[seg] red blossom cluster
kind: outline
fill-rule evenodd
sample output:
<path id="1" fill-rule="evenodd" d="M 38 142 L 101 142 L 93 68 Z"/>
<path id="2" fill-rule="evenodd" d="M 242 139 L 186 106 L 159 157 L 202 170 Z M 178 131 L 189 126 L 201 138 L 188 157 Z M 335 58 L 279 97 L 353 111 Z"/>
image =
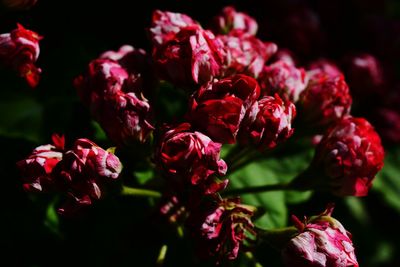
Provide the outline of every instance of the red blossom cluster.
<path id="1" fill-rule="evenodd" d="M 169 221 L 178 221 L 177 216 L 185 217 L 188 234 L 194 237 L 200 256 L 212 257 L 219 261 L 237 259 L 239 251 L 263 236 L 253 222 L 256 208 L 242 204 L 238 198 L 221 198 L 229 182 L 229 161 L 221 159 L 221 150 L 224 144 L 231 144 L 240 150 L 249 149 L 260 152 L 272 152 L 289 138 L 295 139 L 299 127 L 298 137 L 312 138 L 316 133 L 323 136 L 316 148 L 314 159 L 306 171 L 308 182 L 302 174 L 292 185 L 307 184 L 309 189 L 328 191 L 336 195 L 365 196 L 376 174 L 383 166 L 384 153 L 379 136 L 367 120 L 350 116 L 352 100 L 348 86 L 340 69 L 328 60 L 317 60 L 305 68 L 297 66 L 293 54 L 271 42 L 265 42 L 256 37 L 258 25 L 253 18 L 230 7 L 226 7 L 214 18 L 211 30 L 204 29 L 197 21 L 184 14 L 155 10 L 148 33 L 153 46 L 151 53 L 126 45 L 115 51 L 108 51 L 90 62 L 86 72 L 75 79 L 74 84 L 81 100 L 118 149 L 128 149 L 135 143 L 150 143 L 153 147 L 153 162 L 165 185 L 164 197 L 160 204 L 162 214 L 175 217 Z M 107 182 L 119 176 L 122 166 L 119 158 L 86 139 L 78 139 L 69 151 L 65 151 L 63 138 L 54 138 L 54 144 L 39 146 L 26 159 L 19 162 L 25 188 L 30 191 L 59 191 L 67 194 L 74 205 L 87 205 L 100 198 Z M 297 226 L 299 233 L 287 243 L 283 251 L 284 261 L 287 266 L 358 266 L 350 236 L 339 222 L 330 217 L 331 209 L 323 214 Z M 10 65 L 26 78 L 31 85 L 36 85 L 40 70 L 33 65 L 39 53 L 38 35 L 20 27 L 10 34 L 0 35 L 0 59 Z M 175 123 L 166 124 L 156 120 L 152 110 L 154 101 L 145 97 L 153 91 L 159 80 L 188 92 L 186 115 Z M 379 84 L 379 75 L 374 67 L 364 70 L 355 67 L 350 71 L 355 75 L 362 75 L 363 71 L 373 72 L 374 82 Z M 359 65 L 373 65 L 370 58 L 364 57 Z M 69 206 L 63 206 L 59 212 L 68 212 Z M 291 188 L 303 190 L 305 186 Z"/>

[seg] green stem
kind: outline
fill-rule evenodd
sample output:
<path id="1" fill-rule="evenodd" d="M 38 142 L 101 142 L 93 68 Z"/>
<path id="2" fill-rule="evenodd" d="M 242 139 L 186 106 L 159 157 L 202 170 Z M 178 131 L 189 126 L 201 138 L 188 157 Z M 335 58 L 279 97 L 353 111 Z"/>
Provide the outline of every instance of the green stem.
<path id="1" fill-rule="evenodd" d="M 246 252 L 245 255 L 249 260 L 250 261 L 251 261 L 254 267 L 263 267 L 257 260 L 254 256 L 252 252 Z"/>
<path id="2" fill-rule="evenodd" d="M 156 266 L 160 267 L 163 266 L 165 259 L 168 247 L 167 245 L 163 245 L 161 248 L 157 259 Z"/>
<path id="3" fill-rule="evenodd" d="M 229 196 L 234 195 L 239 195 L 264 192 L 284 190 L 288 190 L 305 191 L 317 188 L 314 180 L 312 179 L 314 175 L 313 176 L 312 172 L 308 169 L 301 173 L 293 179 L 288 183 L 284 183 L 270 184 L 258 186 L 240 188 L 236 189 L 227 190 L 224 194 Z"/>
<path id="4" fill-rule="evenodd" d="M 228 165 L 228 170 L 229 174 L 231 174 L 252 162 L 255 160 L 256 160 L 261 156 L 260 152 L 254 149 L 255 150 L 252 150 L 248 151 L 247 155 L 241 159 L 239 159 L 234 162 L 230 165 Z"/>
<path id="5" fill-rule="evenodd" d="M 280 183 L 276 184 L 271 184 L 259 186 L 241 188 L 228 190 L 223 194 L 229 196 L 234 195 L 238 195 L 254 193 L 267 192 L 271 191 L 286 190 L 294 190 L 296 189 L 292 188 L 290 183 Z"/>
<path id="6" fill-rule="evenodd" d="M 123 187 L 121 194 L 121 195 L 128 196 L 150 197 L 156 198 L 160 198 L 162 195 L 160 192 L 152 190 L 139 188 L 135 188 L 124 186 Z"/>
<path id="7" fill-rule="evenodd" d="M 226 161 L 228 166 L 232 166 L 237 163 L 236 162 L 241 160 L 242 158 L 246 157 L 246 153 L 247 154 L 251 151 L 249 147 L 244 147 L 236 145 L 236 146 L 231 149 L 228 153 L 225 158 Z"/>

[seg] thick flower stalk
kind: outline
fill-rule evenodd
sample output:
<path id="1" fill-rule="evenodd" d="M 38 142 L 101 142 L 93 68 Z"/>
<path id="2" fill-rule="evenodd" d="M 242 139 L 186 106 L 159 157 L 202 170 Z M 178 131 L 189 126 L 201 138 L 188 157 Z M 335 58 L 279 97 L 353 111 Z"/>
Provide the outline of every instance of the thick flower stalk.
<path id="1" fill-rule="evenodd" d="M 212 194 L 225 188 L 227 184 L 228 180 L 223 180 L 217 179 L 213 176 L 224 176 L 227 170 L 227 165 L 220 157 L 221 144 L 214 142 L 207 136 L 191 129 L 191 125 L 187 123 L 183 123 L 174 128 L 167 130 L 162 137 L 156 154 L 155 159 L 161 169 L 166 173 L 167 177 L 172 178 L 175 183 L 194 186 L 206 194 Z"/>
<path id="2" fill-rule="evenodd" d="M 197 252 L 200 258 L 214 258 L 218 263 L 225 259 L 232 260 L 236 259 L 240 250 L 248 243 L 252 243 L 255 239 L 256 231 L 251 219 L 255 212 L 255 208 L 247 205 L 241 204 L 239 199 L 214 199 L 210 200 L 206 200 L 195 210 L 193 210 L 189 216 L 187 224 L 189 232 L 193 237 L 195 241 Z"/>
<path id="3" fill-rule="evenodd" d="M 296 109 L 294 104 L 289 101 L 283 101 L 276 93 L 275 96 L 266 96 L 262 98 L 253 105 L 244 120 L 243 125 L 239 133 L 239 140 L 245 144 L 249 142 L 255 145 L 261 149 L 269 149 L 273 148 L 278 144 L 288 139 L 293 134 L 294 130 L 292 127 L 292 123 L 296 115 Z"/>
<path id="4" fill-rule="evenodd" d="M 328 207 L 328 209 L 320 215 L 301 222 L 296 216 L 292 217 L 298 232 L 287 244 L 282 251 L 283 260 L 286 266 L 291 267 L 358 267 L 358 263 L 355 255 L 354 248 L 351 238 L 351 234 L 345 229 L 339 221 L 331 217 L 333 207 Z"/>
<path id="5" fill-rule="evenodd" d="M 18 24 L 16 29 L 9 33 L 0 34 L 0 63 L 16 71 L 19 75 L 25 79 L 29 86 L 34 88 L 39 84 L 41 69 L 35 65 L 40 53 L 39 42 L 42 38 L 39 34 L 30 30 L 24 28 L 22 25 Z"/>
<path id="6" fill-rule="evenodd" d="M 246 113 L 259 97 L 260 93 L 260 87 L 255 79 L 245 75 L 238 75 L 208 83 L 201 87 L 198 91 L 194 93 L 190 101 L 190 109 L 188 117 L 194 127 L 207 134 L 214 141 L 222 143 L 235 143 L 237 134 L 239 130 L 242 121 Z"/>

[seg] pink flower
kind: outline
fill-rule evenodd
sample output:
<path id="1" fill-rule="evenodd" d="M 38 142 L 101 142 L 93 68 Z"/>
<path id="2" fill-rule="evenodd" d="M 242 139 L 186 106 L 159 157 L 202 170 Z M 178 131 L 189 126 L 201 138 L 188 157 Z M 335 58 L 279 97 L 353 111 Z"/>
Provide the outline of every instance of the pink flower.
<path id="1" fill-rule="evenodd" d="M 74 84 L 82 101 L 89 106 L 95 101 L 99 98 L 101 98 L 105 95 L 113 95 L 118 92 L 122 91 L 123 83 L 128 79 L 129 75 L 128 73 L 121 65 L 114 61 L 109 59 L 97 59 L 90 62 L 86 75 L 82 75 L 78 77 L 74 80 Z"/>
<path id="2" fill-rule="evenodd" d="M 147 100 L 142 95 L 138 95 L 134 93 L 124 93 L 120 92 L 110 96 L 105 96 L 92 103 L 91 110 L 94 117 L 105 131 L 110 139 L 119 145 L 130 145 L 136 142 L 136 141 L 145 142 L 154 129 L 151 118 L 151 108 Z"/>
<path id="3" fill-rule="evenodd" d="M 234 7 L 228 6 L 222 10 L 221 14 L 215 17 L 213 21 L 212 29 L 215 34 L 228 34 L 234 31 L 239 31 L 246 34 L 252 35 L 256 35 L 258 27 L 257 23 L 255 19 L 246 14 L 241 12 L 237 12 Z"/>
<path id="4" fill-rule="evenodd" d="M 316 148 L 316 153 L 313 161 L 311 165 L 311 169 L 323 176 L 318 178 L 326 178 L 323 182 L 330 190 L 334 194 L 340 196 L 345 196 L 349 195 L 358 196 L 363 196 L 367 195 L 377 172 L 383 167 L 384 153 L 380 138 L 368 121 L 362 118 L 356 118 L 348 116 L 338 122 L 326 132 L 323 138 Z"/>
<path id="5" fill-rule="evenodd" d="M 220 157 L 221 144 L 213 142 L 210 138 L 200 132 L 192 131 L 189 123 L 183 123 L 174 128 L 170 129 L 164 133 L 161 139 L 159 148 L 156 154 L 156 159 L 161 169 L 165 171 L 168 176 L 176 179 L 180 179 L 182 184 L 182 179 L 188 179 L 192 186 L 197 186 L 207 194 L 212 194 L 225 188 L 227 184 L 227 180 L 223 181 L 216 181 L 212 175 L 224 175 L 227 170 L 227 165 Z"/>
<path id="6" fill-rule="evenodd" d="M 273 43 L 263 42 L 257 38 L 251 35 L 238 32 L 234 32 L 228 35 L 217 36 L 224 44 L 229 54 L 229 64 L 225 67 L 224 76 L 227 76 L 238 73 L 242 73 L 257 78 L 264 66 L 266 61 L 277 51 L 277 46 Z"/>
<path id="7" fill-rule="evenodd" d="M 302 124 L 311 126 L 315 131 L 320 132 L 325 130 L 334 123 L 350 113 L 352 98 L 350 94 L 349 89 L 342 75 L 334 77 L 323 73 L 312 76 L 306 89 L 301 94 L 298 102 L 299 110 L 299 118 Z"/>
<path id="8" fill-rule="evenodd" d="M 24 189 L 28 191 L 50 191 L 56 187 L 57 187 L 57 182 L 52 175 L 52 172 L 55 166 L 61 161 L 63 157 L 64 143 L 64 136 L 53 135 L 53 144 L 42 145 L 34 149 L 31 154 L 25 159 L 17 162 L 17 166 L 21 173 L 21 175 L 24 181 Z"/>
<path id="9" fill-rule="evenodd" d="M 129 74 L 129 78 L 127 82 L 122 89 L 126 92 L 145 93 L 150 92 L 155 86 L 157 81 L 151 60 L 151 56 L 148 55 L 145 50 L 135 48 L 129 45 L 122 45 L 118 51 L 107 51 L 103 53 L 100 57 L 100 59 L 106 59 L 111 60 L 116 62 Z"/>
<path id="10" fill-rule="evenodd" d="M 29 86 L 33 87 L 37 87 L 40 77 L 41 69 L 36 67 L 35 64 L 40 54 L 39 41 L 43 38 L 35 32 L 25 29 L 22 25 L 18 24 L 18 27 L 10 33 L 0 34 L 0 63 L 8 66 L 18 72 L 20 76 L 25 78 Z"/>
<path id="11" fill-rule="evenodd" d="M 118 158 L 113 154 L 104 150 L 88 139 L 79 139 L 75 141 L 73 148 L 65 153 L 63 159 L 57 166 L 55 170 L 55 175 L 63 181 L 66 191 L 73 202 L 59 209 L 59 212 L 63 213 L 68 212 L 73 208 L 92 204 L 92 200 L 97 200 L 102 197 L 104 186 L 107 182 L 117 179 L 122 169 L 122 165 Z"/>
<path id="12" fill-rule="evenodd" d="M 330 78 L 336 78 L 339 76 L 343 76 L 343 74 L 336 64 L 328 60 L 324 59 L 320 59 L 315 61 L 314 61 L 309 65 L 308 69 L 307 74 L 309 77 L 309 79 L 313 79 L 315 80 L 319 78 L 316 76 L 327 76 Z"/>
<path id="13" fill-rule="evenodd" d="M 297 65 L 297 61 L 293 52 L 287 49 L 285 49 L 279 48 L 279 49 L 274 55 L 272 59 L 272 63 L 273 62 L 283 61 L 290 65 L 296 66 Z"/>
<path id="14" fill-rule="evenodd" d="M 395 144 L 400 143 L 400 111 L 393 108 L 379 108 L 378 110 L 374 111 L 373 116 L 373 121 L 376 128 L 378 132 L 384 141 Z"/>
<path id="15" fill-rule="evenodd" d="M 189 216 L 187 224 L 190 232 L 194 238 L 196 243 L 197 253 L 201 258 L 215 258 L 218 262 L 224 259 L 233 260 L 237 258 L 239 251 L 243 246 L 245 241 L 251 242 L 252 237 L 256 235 L 251 218 L 255 211 L 254 207 L 241 204 L 239 199 L 223 199 L 221 200 L 205 200 L 197 209 L 193 210 Z"/>
<path id="16" fill-rule="evenodd" d="M 363 54 L 355 56 L 349 57 L 344 60 L 344 66 L 346 77 L 348 81 L 353 94 L 362 97 L 375 93 L 379 92 L 381 88 L 385 81 L 383 70 L 381 64 L 377 58 L 370 54 Z"/>
<path id="17" fill-rule="evenodd" d="M 152 20 L 152 24 L 149 30 L 150 37 L 155 47 L 162 45 L 171 40 L 175 38 L 175 34 L 185 27 L 192 26 L 200 28 L 200 25 L 196 23 L 193 19 L 186 15 L 185 14 L 169 12 L 168 11 L 164 12 L 159 10 L 153 12 Z"/>
<path id="18" fill-rule="evenodd" d="M 204 30 L 198 27 L 192 26 L 190 27 L 182 28 L 172 39 L 166 42 L 161 46 L 157 47 L 153 52 L 153 57 L 159 72 L 160 77 L 173 83 L 179 86 L 189 86 L 195 84 L 202 84 L 211 80 L 215 77 L 220 75 L 221 69 L 225 63 L 226 57 L 226 52 L 221 41 L 214 36 L 210 31 Z"/>
<path id="19" fill-rule="evenodd" d="M 207 134 L 214 141 L 222 143 L 234 143 L 241 123 L 246 113 L 258 98 L 260 94 L 260 89 L 256 80 L 246 75 L 237 75 L 206 84 L 199 89 L 191 98 L 190 109 L 188 116 L 194 127 Z"/>
<path id="20" fill-rule="evenodd" d="M 265 96 L 254 104 L 244 121 L 244 125 L 239 133 L 240 137 L 246 144 L 248 140 L 252 143 L 261 148 L 274 148 L 277 144 L 286 140 L 293 134 L 294 130 L 291 125 L 296 115 L 296 109 L 294 104 L 289 101 L 283 101 L 276 93 L 275 97 L 269 96 Z"/>
<path id="21" fill-rule="evenodd" d="M 83 103 L 90 108 L 91 113 L 95 120 L 98 121 L 111 140 L 119 145 L 129 145 L 136 141 L 145 142 L 147 138 L 154 128 L 151 123 L 151 109 L 147 99 L 143 96 L 141 88 L 141 73 L 136 73 L 131 69 L 125 68 L 115 61 L 108 59 L 96 59 L 90 63 L 87 73 L 75 79 L 75 86 Z M 121 51 L 114 54 L 109 52 L 103 57 L 112 57 L 117 58 L 121 57 L 120 61 L 126 63 L 125 59 L 135 51 L 132 51 L 127 54 L 123 54 L 127 51 Z"/>
<path id="22" fill-rule="evenodd" d="M 267 95 L 272 95 L 278 93 L 282 98 L 287 99 L 293 102 L 293 103 L 297 102 L 301 93 L 305 88 L 307 84 L 307 80 L 306 73 L 303 68 L 298 69 L 293 65 L 281 60 L 274 63 L 268 66 L 264 67 L 263 72 L 260 74 L 259 81 L 263 90 L 264 90 Z"/>
<path id="23" fill-rule="evenodd" d="M 334 207 L 330 207 L 323 213 L 302 223 L 296 216 L 292 217 L 299 232 L 296 236 L 291 239 L 282 252 L 283 259 L 286 266 L 305 267 L 358 267 L 358 263 L 355 255 L 350 233 L 346 231 L 340 222 L 330 216 Z"/>

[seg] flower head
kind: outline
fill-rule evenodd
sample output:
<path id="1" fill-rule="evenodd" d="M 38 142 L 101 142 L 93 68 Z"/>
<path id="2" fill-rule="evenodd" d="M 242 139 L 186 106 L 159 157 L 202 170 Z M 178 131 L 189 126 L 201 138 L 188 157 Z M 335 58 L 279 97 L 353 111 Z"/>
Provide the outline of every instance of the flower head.
<path id="1" fill-rule="evenodd" d="M 221 41 L 215 37 L 213 33 L 196 26 L 190 26 L 183 28 L 168 41 L 153 50 L 153 57 L 158 68 L 160 77 L 177 85 L 188 86 L 195 84 L 202 84 L 211 80 L 215 77 L 219 76 L 226 59 L 226 52 Z"/>
<path id="2" fill-rule="evenodd" d="M 265 66 L 258 80 L 259 80 L 262 88 L 267 95 L 272 95 L 278 93 L 281 98 L 287 99 L 293 102 L 293 103 L 297 102 L 301 93 L 306 87 L 307 83 L 307 79 L 306 72 L 301 68 L 299 69 L 294 66 L 286 61 L 281 60 L 274 63 L 268 66 Z"/>
<path id="3" fill-rule="evenodd" d="M 328 76 L 330 75 L 319 73 L 321 74 L 312 76 L 306 89 L 301 93 L 299 103 L 298 101 L 299 109 L 299 118 L 305 126 L 306 124 L 314 127 L 317 131 L 322 131 L 339 120 L 343 117 L 349 114 L 352 102 L 352 98 L 349 91 L 349 88 L 342 75 L 334 77 Z"/>
<path id="4" fill-rule="evenodd" d="M 245 75 L 236 75 L 231 77 L 222 79 L 218 81 L 208 83 L 201 87 L 198 91 L 194 93 L 190 101 L 190 109 L 188 117 L 194 127 L 207 134 L 214 141 L 222 143 L 234 143 L 241 123 L 246 113 L 258 98 L 260 94 L 260 87 L 255 79 Z"/>
<path id="5" fill-rule="evenodd" d="M 38 85 L 40 77 L 41 69 L 35 66 L 35 64 L 40 54 L 39 41 L 43 38 L 35 32 L 25 29 L 22 25 L 18 24 L 16 29 L 10 33 L 0 34 L 0 63 L 10 67 L 19 73 L 19 75 L 25 79 L 29 86 L 34 87 Z"/>
<path id="6" fill-rule="evenodd" d="M 227 165 L 220 157 L 221 144 L 213 142 L 209 137 L 199 132 L 191 130 L 191 125 L 187 123 L 183 123 L 174 128 L 167 130 L 161 139 L 160 146 L 156 155 L 156 160 L 161 168 L 165 171 L 167 175 L 179 179 L 185 184 L 187 180 L 193 186 L 197 186 L 202 191 L 209 195 L 225 188 L 227 184 L 227 180 L 221 181 L 214 179 L 213 175 L 217 175 L 221 176 L 225 174 L 227 170 Z"/>
<path id="7" fill-rule="evenodd" d="M 244 120 L 244 124 L 239 133 L 240 137 L 240 140 L 245 142 L 249 141 L 257 146 L 261 148 L 274 148 L 277 144 L 286 140 L 293 134 L 294 130 L 291 125 L 296 115 L 296 109 L 294 104 L 289 101 L 283 101 L 276 93 L 275 96 L 266 96 L 262 98 L 253 105 Z"/>
<path id="8" fill-rule="evenodd" d="M 383 167 L 384 153 L 380 138 L 368 121 L 362 118 L 356 118 L 348 116 L 338 122 L 328 130 L 317 147 L 313 162 L 310 169 L 317 170 L 323 173 L 326 180 L 323 182 L 335 195 L 344 196 L 348 195 L 361 196 L 367 195 L 377 172 Z"/>
<path id="9" fill-rule="evenodd" d="M 65 153 L 62 161 L 57 166 L 54 173 L 64 184 L 64 189 L 69 195 L 72 202 L 59 210 L 62 213 L 70 211 L 66 209 L 72 208 L 70 205 L 74 206 L 91 205 L 93 200 L 97 200 L 101 198 L 104 185 L 109 181 L 117 179 L 122 169 L 122 165 L 118 158 L 113 154 L 103 149 L 88 139 L 79 139 L 75 141 L 73 148 Z"/>
<path id="10" fill-rule="evenodd" d="M 217 36 L 224 44 L 229 54 L 229 62 L 224 69 L 224 76 L 227 76 L 238 73 L 246 74 L 253 77 L 257 78 L 263 69 L 265 63 L 277 50 L 277 46 L 273 43 L 267 42 L 263 42 L 254 36 L 240 32 L 235 32 L 228 35 Z"/>
<path id="11" fill-rule="evenodd" d="M 153 12 L 152 19 L 152 24 L 149 30 L 150 36 L 154 46 L 158 46 L 164 44 L 170 40 L 174 39 L 176 34 L 182 29 L 189 26 L 200 27 L 200 25 L 196 23 L 193 19 L 188 16 L 184 14 L 157 10 Z"/>
<path id="12" fill-rule="evenodd" d="M 53 178 L 52 172 L 55 166 L 61 161 L 63 157 L 64 145 L 64 136 L 53 135 L 53 144 L 42 145 L 34 149 L 31 154 L 25 159 L 17 162 L 17 166 L 19 169 L 24 182 L 24 189 L 28 191 L 50 191 L 56 187 L 57 187 L 57 181 Z"/>
<path id="13" fill-rule="evenodd" d="M 246 34 L 252 35 L 256 35 L 258 28 L 257 21 L 256 23 L 255 19 L 244 13 L 236 11 L 234 7 L 230 6 L 226 6 L 219 15 L 214 18 L 212 27 L 214 34 L 228 34 L 234 31 L 239 31 Z"/>
<path id="14" fill-rule="evenodd" d="M 254 207 L 241 204 L 239 199 L 223 199 L 221 200 L 207 200 L 189 215 L 188 222 L 188 227 L 190 232 L 195 239 L 197 247 L 197 252 L 200 257 L 205 258 L 214 258 L 218 261 L 225 259 L 233 260 L 237 258 L 239 251 L 246 242 L 251 242 L 254 238 L 255 234 L 254 225 L 251 220 L 255 211 Z"/>
<path id="15" fill-rule="evenodd" d="M 350 233 L 346 231 L 340 222 L 330 216 L 334 208 L 329 206 L 326 211 L 320 215 L 310 219 L 302 223 L 297 217 L 293 216 L 293 219 L 298 230 L 298 234 L 290 240 L 282 252 L 283 259 L 286 266 L 307 267 L 311 266 L 320 267 L 358 267 L 358 263 L 355 255 Z"/>

